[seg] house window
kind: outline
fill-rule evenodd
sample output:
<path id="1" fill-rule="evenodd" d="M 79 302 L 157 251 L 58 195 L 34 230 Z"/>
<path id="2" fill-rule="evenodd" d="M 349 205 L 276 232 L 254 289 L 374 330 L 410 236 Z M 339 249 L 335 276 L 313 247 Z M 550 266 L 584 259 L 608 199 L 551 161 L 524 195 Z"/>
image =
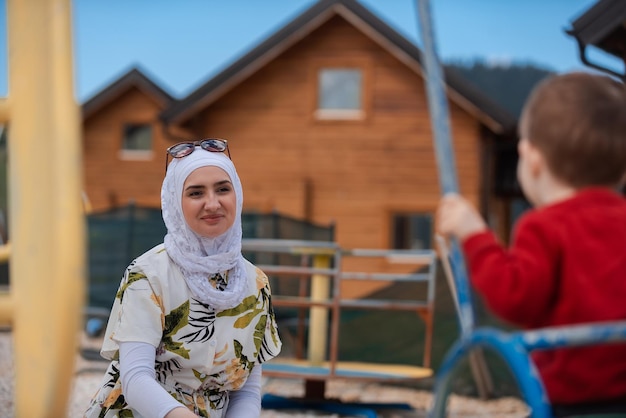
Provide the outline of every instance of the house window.
<path id="1" fill-rule="evenodd" d="M 363 75 L 361 69 L 351 68 L 321 68 L 318 73 L 318 99 L 316 117 L 320 119 L 359 119 L 363 117 Z"/>
<path id="2" fill-rule="evenodd" d="M 124 159 L 142 159 L 151 158 L 152 154 L 152 128 L 150 124 L 128 124 L 124 126 L 122 146 L 120 156 Z"/>
<path id="3" fill-rule="evenodd" d="M 415 249 L 420 250 L 432 248 L 433 226 L 433 217 L 431 214 L 419 213 L 414 213 L 410 214 L 397 214 L 393 216 L 392 243 L 394 249 Z"/>

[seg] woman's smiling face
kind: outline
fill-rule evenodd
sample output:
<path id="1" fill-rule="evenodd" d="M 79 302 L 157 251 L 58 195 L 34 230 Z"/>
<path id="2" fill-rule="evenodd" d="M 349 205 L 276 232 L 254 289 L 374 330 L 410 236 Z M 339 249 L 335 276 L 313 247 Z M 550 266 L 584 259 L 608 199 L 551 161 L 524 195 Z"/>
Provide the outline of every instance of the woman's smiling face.
<path id="1" fill-rule="evenodd" d="M 190 228 L 198 235 L 209 238 L 215 238 L 223 234 L 234 224 L 236 213 L 236 195 L 230 178 L 224 170 L 215 166 L 205 166 L 195 170 L 186 178 L 183 188 L 181 205 L 184 218 Z"/>

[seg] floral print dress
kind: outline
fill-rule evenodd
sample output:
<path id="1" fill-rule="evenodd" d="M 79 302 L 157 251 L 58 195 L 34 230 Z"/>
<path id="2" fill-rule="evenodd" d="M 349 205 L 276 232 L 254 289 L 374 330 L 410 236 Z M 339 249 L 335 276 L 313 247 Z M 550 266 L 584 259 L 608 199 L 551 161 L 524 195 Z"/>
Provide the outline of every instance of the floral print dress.
<path id="1" fill-rule="evenodd" d="M 271 303 L 271 294 L 267 275 L 250 263 L 246 263 L 249 293 L 237 307 L 218 312 L 193 298 L 178 267 L 171 262 L 162 244 L 132 262 L 125 272 L 115 299 L 107 327 L 101 355 L 111 361 L 99 389 L 92 399 L 85 418 L 140 417 L 138 413 L 130 409 L 124 400 L 119 373 L 119 343 L 124 341 L 145 342 L 157 347 L 155 367 L 157 381 L 177 400 L 202 417 L 219 418 L 225 416 L 229 400 L 229 391 L 241 389 L 254 367 L 276 356 L 280 351 L 281 345 Z M 227 282 L 227 275 L 209 278 L 216 288 L 223 289 Z"/>

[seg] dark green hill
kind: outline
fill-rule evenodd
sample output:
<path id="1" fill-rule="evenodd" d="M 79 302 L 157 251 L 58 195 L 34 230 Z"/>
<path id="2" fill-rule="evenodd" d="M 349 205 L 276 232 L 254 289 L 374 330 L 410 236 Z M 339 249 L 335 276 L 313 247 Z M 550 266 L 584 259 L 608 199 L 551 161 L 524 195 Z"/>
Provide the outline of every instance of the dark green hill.
<path id="1" fill-rule="evenodd" d="M 519 117 L 524 103 L 528 95 L 537 82 L 549 75 L 554 74 L 551 70 L 529 63 L 518 63 L 510 65 L 490 65 L 481 60 L 469 62 L 450 62 L 446 64 L 447 68 L 456 71 L 490 98 L 517 117 Z"/>

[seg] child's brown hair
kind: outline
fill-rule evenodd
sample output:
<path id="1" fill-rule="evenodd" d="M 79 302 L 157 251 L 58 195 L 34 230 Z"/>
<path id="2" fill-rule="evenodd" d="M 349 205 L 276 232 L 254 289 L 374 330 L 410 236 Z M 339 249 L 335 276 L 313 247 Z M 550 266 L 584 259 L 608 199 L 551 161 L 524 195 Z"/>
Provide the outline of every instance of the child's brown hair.
<path id="1" fill-rule="evenodd" d="M 540 150 L 554 176 L 576 188 L 595 185 L 610 186 L 617 186 L 622 180 L 626 171 L 626 89 L 623 83 L 618 82 L 606 76 L 580 72 L 575 72 L 561 75 L 551 76 L 541 81 L 532 92 L 524 107 L 520 123 L 520 135 Z"/>

